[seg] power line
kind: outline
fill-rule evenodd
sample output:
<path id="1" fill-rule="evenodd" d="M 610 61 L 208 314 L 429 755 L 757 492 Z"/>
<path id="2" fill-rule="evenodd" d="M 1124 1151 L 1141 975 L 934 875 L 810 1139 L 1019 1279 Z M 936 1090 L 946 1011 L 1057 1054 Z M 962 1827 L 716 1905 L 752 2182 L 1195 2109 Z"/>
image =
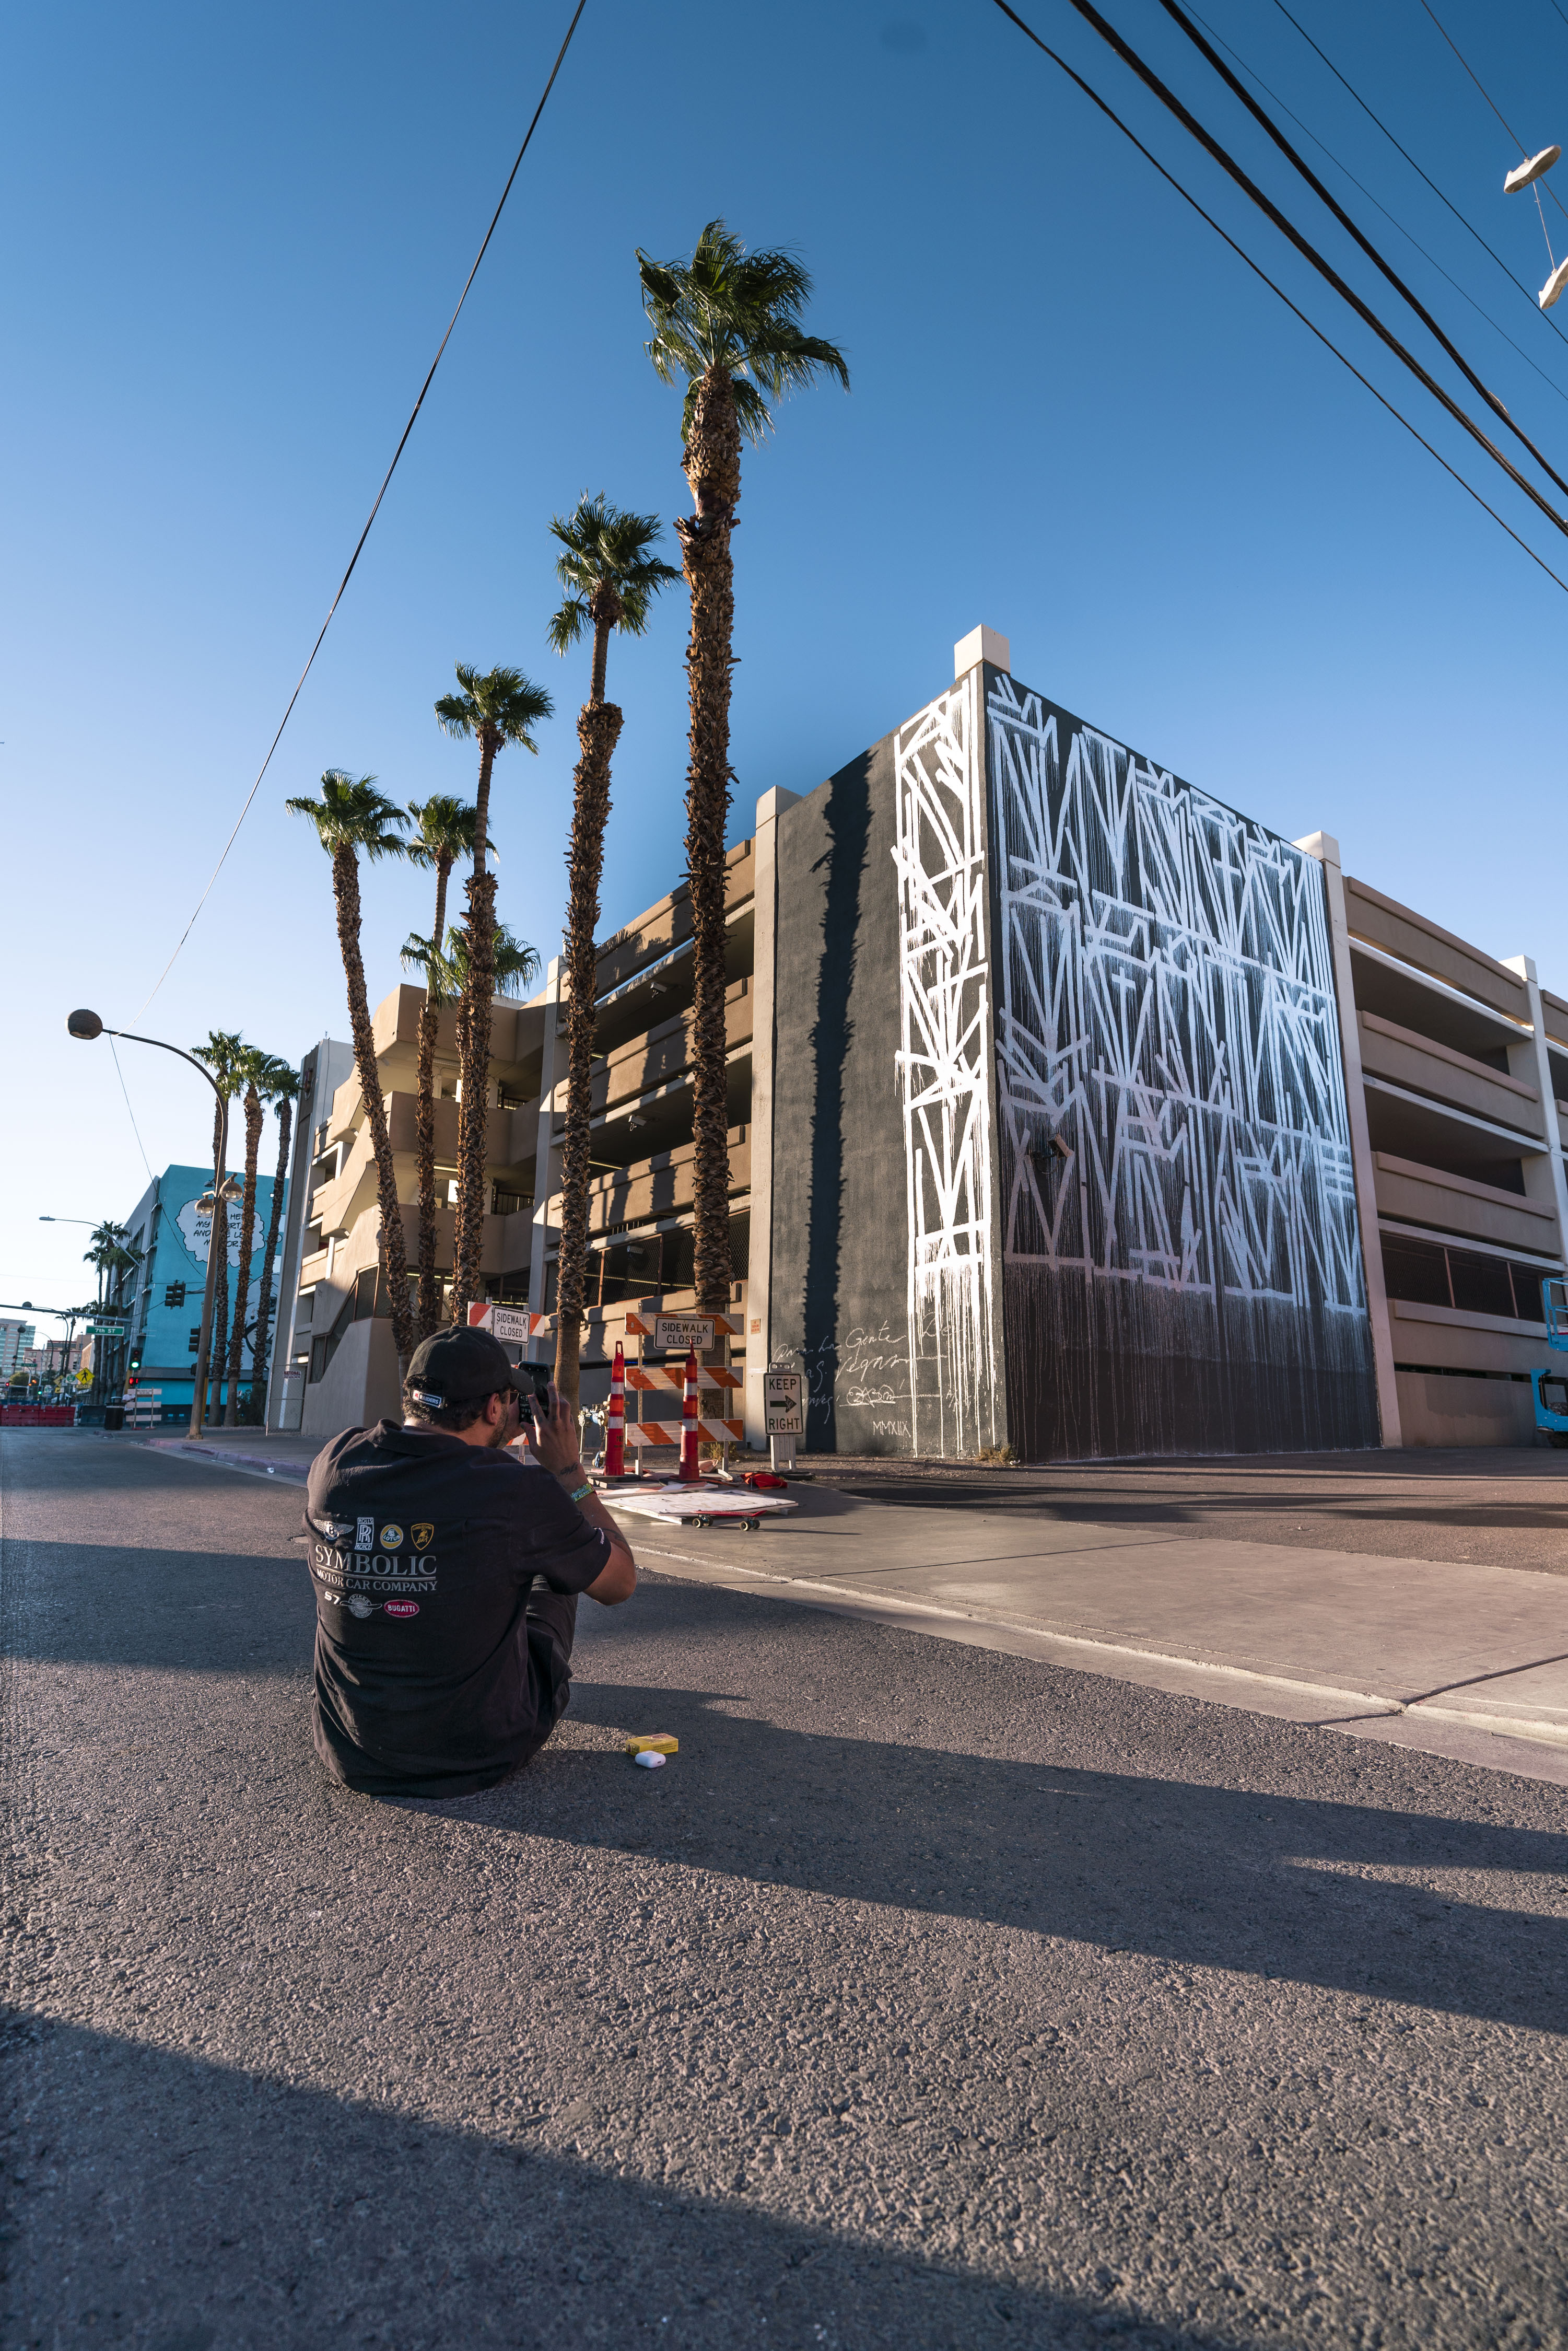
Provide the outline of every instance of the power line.
<path id="1" fill-rule="evenodd" d="M 1276 0 L 1274 5 L 1398 153 L 1528 301 L 1533 315 L 1542 319 L 1560 338 L 1568 340 L 1561 323 L 1540 310 L 1537 298 L 1515 274 L 1474 225 L 1435 183 L 1290 10 L 1283 0 Z"/>
<path id="2" fill-rule="evenodd" d="M 111 1052 L 132 1129 L 150 1179 L 152 1180 L 152 1171 L 145 1151 L 118 1057 L 113 1037 L 110 1039 Z"/>
<path id="3" fill-rule="evenodd" d="M 1153 154 L 1094 89 L 1031 28 L 1006 0 L 995 0 L 999 9 L 1033 44 L 1058 67 L 1246 266 L 1436 461 L 1438 465 L 1566 594 L 1568 584 L 1507 522 L 1304 312 Z"/>
<path id="4" fill-rule="evenodd" d="M 1511 418 L 1504 403 L 1481 380 L 1431 314 L 1370 241 L 1193 23 L 1176 0 L 1160 0 L 1160 5 L 1226 83 L 1310 187 L 1429 331 L 1464 376 L 1559 489 L 1568 496 L 1568 484 Z"/>
<path id="5" fill-rule="evenodd" d="M 140 1018 L 159 991 L 183 946 L 216 881 L 267 769 L 352 574 L 492 237 L 587 4 L 580 0 L 482 243 L 336 593 L 267 751 L 207 884 L 171 957 L 135 1017 Z"/>
<path id="6" fill-rule="evenodd" d="M 1530 152 L 1518 134 L 1508 122 L 1429 4 L 1429 0 L 1420 0 L 1421 5 L 1498 121 L 1519 148 L 1521 157 L 1528 159 Z M 1547 192 L 1558 204 L 1559 209 L 1568 214 L 1568 207 L 1563 206 L 1549 186 Z"/>
<path id="7" fill-rule="evenodd" d="M 1501 326 L 1437 259 L 1282 99 L 1240 56 L 1239 52 L 1194 10 L 1194 17 L 1218 47 L 1224 48 L 1241 68 L 1336 168 L 1475 312 L 1531 367 L 1558 397 L 1568 402 L 1568 393 L 1513 340 Z"/>
<path id="8" fill-rule="evenodd" d="M 1090 25 L 1350 307 L 1552 523 L 1568 537 L 1568 521 L 1517 468 L 1322 256 L 1103 16 L 1090 0 L 1070 0 L 1070 5 Z"/>

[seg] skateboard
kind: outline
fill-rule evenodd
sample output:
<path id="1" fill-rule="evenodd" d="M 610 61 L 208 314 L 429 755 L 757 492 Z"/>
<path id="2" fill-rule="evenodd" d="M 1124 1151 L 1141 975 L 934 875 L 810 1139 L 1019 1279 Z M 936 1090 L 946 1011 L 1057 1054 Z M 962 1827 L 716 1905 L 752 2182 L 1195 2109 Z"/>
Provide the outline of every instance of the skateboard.
<path id="1" fill-rule="evenodd" d="M 699 1528 L 719 1525 L 747 1533 L 759 1531 L 762 1516 L 790 1512 L 800 1507 L 794 1499 L 734 1488 L 639 1482 L 601 1489 L 600 1498 L 605 1507 L 659 1520 Z"/>

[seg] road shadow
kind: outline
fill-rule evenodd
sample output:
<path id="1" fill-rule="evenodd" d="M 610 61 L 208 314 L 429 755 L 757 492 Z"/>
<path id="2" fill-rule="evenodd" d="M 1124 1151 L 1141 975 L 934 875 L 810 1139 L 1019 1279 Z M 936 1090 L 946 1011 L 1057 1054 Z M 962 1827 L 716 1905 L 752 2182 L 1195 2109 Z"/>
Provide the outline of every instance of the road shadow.
<path id="1" fill-rule="evenodd" d="M 664 2157 L 654 2139 L 631 2147 L 627 2178 L 536 2141 L 552 2118 L 537 2113 L 526 2071 L 504 2086 L 528 2118 L 471 2133 L 434 2125 L 419 2116 L 12 2011 L 5 2031 L 13 2101 L 5 2340 L 16 2345 L 134 2343 L 145 2351 L 307 2351 L 350 2343 L 383 2351 L 444 2351 L 481 2342 L 533 2351 L 648 2336 L 674 2351 L 727 2351 L 754 2342 L 793 2351 L 960 2351 L 998 2343 L 1088 2351 L 1110 2339 L 1150 2351 L 1221 2351 L 1208 2329 L 1166 2329 L 1124 2304 L 1055 2293 L 1009 2277 L 938 2265 L 922 2255 L 911 2214 L 907 2251 L 789 2223 L 744 2200 L 693 2196 L 657 2176 Z M 1248 2338 L 1227 2327 L 1225 2351 L 1246 2351 Z"/>
<path id="2" fill-rule="evenodd" d="M 310 1670 L 317 1609 L 302 1545 L 287 1559 L 247 1552 L 181 1551 L 150 1545 L 27 1542 L 28 1603 L 8 1635 L 8 1654 L 27 1660 L 220 1674 Z"/>
<path id="3" fill-rule="evenodd" d="M 665 1585 L 648 1590 L 665 1644 L 688 1624 L 695 1642 L 737 1650 L 737 1632 L 786 1645 L 808 1689 L 829 1690 L 855 1644 L 857 1671 L 887 1690 L 908 1689 L 908 1741 L 862 1738 L 824 1702 L 820 1729 L 758 1719 L 739 1690 L 637 1680 L 638 1626 L 611 1626 L 581 1655 L 568 1723 L 580 1732 L 666 1729 L 682 1742 L 674 1765 L 650 1775 L 565 1731 L 525 1771 L 486 1795 L 431 1808 L 510 1831 L 639 1854 L 817 1895 L 939 1915 L 1542 2030 L 1568 2032 L 1568 1919 L 1548 1914 L 1568 1867 L 1568 1832 L 1512 1826 L 1483 1817 L 1391 1808 L 1375 1801 L 1400 1761 L 1346 1740 L 1329 1761 L 1369 1799 L 1335 1802 L 1281 1791 L 1265 1795 L 1172 1776 L 1090 1771 L 1004 1753 L 961 1751 L 918 1735 L 935 1676 L 959 1694 L 996 1692 L 996 1717 L 975 1720 L 977 1746 L 1070 1747 L 1097 1723 L 1126 1749 L 1180 1756 L 1187 1741 L 1209 1763 L 1215 1708 L 1034 1661 L 947 1650 L 898 1629 L 841 1621 L 766 1598 Z M 1322 1773 L 1323 1732 L 1270 1721 L 1272 1749 Z M 1495 1903 L 1453 1877 L 1460 1871 L 1504 1880 Z M 1453 1765 L 1461 1785 L 1485 1790 L 1487 1776 Z"/>

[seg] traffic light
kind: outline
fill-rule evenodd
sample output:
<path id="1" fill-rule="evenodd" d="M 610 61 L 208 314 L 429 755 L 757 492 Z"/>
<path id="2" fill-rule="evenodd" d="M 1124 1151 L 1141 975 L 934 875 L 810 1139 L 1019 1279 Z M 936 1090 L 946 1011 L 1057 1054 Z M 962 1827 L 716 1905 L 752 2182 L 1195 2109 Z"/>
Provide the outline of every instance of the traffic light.
<path id="1" fill-rule="evenodd" d="M 132 1349 L 128 1360 L 127 1377 L 127 1386 L 134 1386 L 138 1380 L 141 1361 L 141 1347 L 138 1345 Z"/>

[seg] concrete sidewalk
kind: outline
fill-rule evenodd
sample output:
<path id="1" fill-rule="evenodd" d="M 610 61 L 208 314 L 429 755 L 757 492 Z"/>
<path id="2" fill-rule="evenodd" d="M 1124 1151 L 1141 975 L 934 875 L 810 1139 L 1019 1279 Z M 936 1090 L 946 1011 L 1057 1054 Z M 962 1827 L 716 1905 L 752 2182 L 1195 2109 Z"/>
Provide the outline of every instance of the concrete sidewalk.
<path id="1" fill-rule="evenodd" d="M 1568 1784 L 1568 1591 L 1560 1573 L 1181 1533 L 1166 1522 L 1130 1526 L 1124 1508 L 1113 1524 L 856 1498 L 825 1484 L 795 1486 L 799 1512 L 750 1536 L 626 1517 L 638 1556 L 671 1573 L 739 1592 L 749 1590 L 966 1644 L 1061 1664 L 1151 1687 Z M 182 1437 L 150 1440 L 158 1453 L 251 1475 L 302 1483 L 316 1439 L 225 1431 L 193 1447 Z"/>
<path id="2" fill-rule="evenodd" d="M 1314 1723 L 1568 1784 L 1568 1595 L 1559 1576 L 1533 1572 L 1175 1535 L 1166 1532 L 867 1502 L 829 1490 L 802 1489 L 800 1514 L 752 1536 L 629 1521 L 638 1555 L 667 1572 L 738 1591 L 766 1589 L 768 1594 L 1294 1720 Z"/>

